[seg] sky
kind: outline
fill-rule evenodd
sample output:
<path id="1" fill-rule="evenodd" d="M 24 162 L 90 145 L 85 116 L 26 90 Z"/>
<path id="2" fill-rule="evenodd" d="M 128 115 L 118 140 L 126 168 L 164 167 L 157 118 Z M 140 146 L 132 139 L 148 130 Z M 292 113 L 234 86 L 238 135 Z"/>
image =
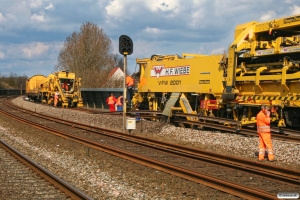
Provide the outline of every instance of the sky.
<path id="1" fill-rule="evenodd" d="M 300 14 L 300 0 L 294 0 L 174 0 L 54 0 L 0 0 L 0 75 L 8 76 L 13 73 L 19 76 L 26 76 L 30 77 L 37 74 L 41 74 L 47 76 L 55 71 L 54 67 L 57 63 L 57 58 L 65 40 L 74 32 L 80 32 L 80 27 L 87 22 L 95 24 L 105 32 L 111 40 L 113 45 L 113 53 L 119 53 L 119 37 L 125 34 L 133 40 L 133 53 L 127 57 L 128 70 L 132 73 L 138 70 L 135 62 L 136 58 L 148 58 L 155 54 L 180 54 L 184 53 L 215 54 L 224 53 L 233 40 L 235 27 L 240 24 L 252 21 L 262 22 L 284 17 Z"/>

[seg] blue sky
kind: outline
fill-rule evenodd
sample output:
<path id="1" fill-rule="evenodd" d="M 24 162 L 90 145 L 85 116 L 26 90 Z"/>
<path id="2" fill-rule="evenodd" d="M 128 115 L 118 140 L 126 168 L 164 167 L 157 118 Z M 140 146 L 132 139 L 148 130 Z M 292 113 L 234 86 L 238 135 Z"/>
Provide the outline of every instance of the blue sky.
<path id="1" fill-rule="evenodd" d="M 133 73 L 136 67 L 135 59 L 149 57 L 154 54 L 174 54 L 191 53 L 212 54 L 223 53 L 232 41 L 236 25 L 251 21 L 266 21 L 291 15 L 300 14 L 300 0 L 294 0 L 175 0 L 68 0 L 1 0 L 0 13 L 0 75 L 8 75 L 12 72 L 20 76 L 25 75 L 29 77 L 36 74 L 42 74 L 46 76 L 54 71 L 59 52 L 66 38 L 74 31 L 80 31 L 80 26 L 86 22 L 91 22 L 99 26 L 111 38 L 114 49 L 114 53 L 118 53 L 118 40 L 120 35 L 127 35 L 132 38 L 134 45 L 134 53 L 128 57 L 128 69 Z"/>

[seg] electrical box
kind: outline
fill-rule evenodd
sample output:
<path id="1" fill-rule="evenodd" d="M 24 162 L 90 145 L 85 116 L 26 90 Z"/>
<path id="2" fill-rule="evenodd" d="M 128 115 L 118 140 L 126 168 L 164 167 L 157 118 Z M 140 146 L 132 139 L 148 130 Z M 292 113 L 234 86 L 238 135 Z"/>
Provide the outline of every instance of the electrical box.
<path id="1" fill-rule="evenodd" d="M 126 121 L 126 129 L 136 129 L 136 119 L 134 118 L 127 118 Z"/>

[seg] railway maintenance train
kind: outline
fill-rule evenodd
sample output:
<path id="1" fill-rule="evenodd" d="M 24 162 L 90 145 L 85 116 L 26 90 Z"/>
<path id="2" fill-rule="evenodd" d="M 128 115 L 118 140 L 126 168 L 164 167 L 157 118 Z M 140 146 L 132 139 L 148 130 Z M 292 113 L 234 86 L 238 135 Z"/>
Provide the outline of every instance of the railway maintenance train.
<path id="1" fill-rule="evenodd" d="M 26 80 L 26 94 L 29 100 L 35 101 L 39 101 L 46 104 L 52 105 L 54 100 L 54 93 L 59 91 L 59 98 L 58 105 L 65 107 L 83 107 L 83 102 L 80 89 L 81 85 L 81 78 L 76 77 L 75 73 L 71 73 L 68 71 L 58 71 L 46 77 L 43 75 L 35 75 L 30 78 Z"/>
<path id="2" fill-rule="evenodd" d="M 137 75 L 139 80 L 137 92 L 132 99 L 132 103 L 141 109 L 154 110 L 161 110 L 164 116 L 172 117 L 172 113 L 179 112 L 194 114 L 198 116 L 211 116 L 217 120 L 221 118 L 231 119 L 237 122 L 242 126 L 256 125 L 256 116 L 260 109 L 261 105 L 269 105 L 271 109 L 271 121 L 280 127 L 300 127 L 300 14 L 264 22 L 257 22 L 253 21 L 236 26 L 234 38 L 226 53 L 221 55 L 205 55 L 184 53 L 180 55 L 153 55 L 148 58 L 136 59 L 139 69 Z M 200 120 L 196 117 L 190 117 L 189 120 Z"/>

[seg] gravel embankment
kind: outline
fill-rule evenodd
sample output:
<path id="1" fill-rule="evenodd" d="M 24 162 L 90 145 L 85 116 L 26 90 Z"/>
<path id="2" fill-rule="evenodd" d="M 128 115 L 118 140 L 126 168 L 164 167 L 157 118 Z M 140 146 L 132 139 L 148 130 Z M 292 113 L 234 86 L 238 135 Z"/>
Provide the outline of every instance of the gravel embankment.
<path id="1" fill-rule="evenodd" d="M 75 143 L 66 142 L 63 138 L 55 137 L 50 134 L 19 123 L 15 123 L 0 114 L 0 133 L 1 139 L 8 143 L 49 169 L 51 171 L 80 189 L 95 199 L 211 199 L 234 199 L 234 197 L 216 190 L 178 178 L 170 176 L 165 173 L 134 164 L 128 161 L 94 150 L 89 149 L 89 155 L 87 155 L 87 148 L 81 146 Z M 143 121 L 141 130 L 141 124 L 137 123 L 137 128 L 133 133 L 166 141 L 179 143 L 207 150 L 225 154 L 247 158 L 253 161 L 257 159 L 254 155 L 258 147 L 258 138 L 245 137 L 240 135 L 216 132 L 195 130 L 176 127 L 157 122 Z M 58 116 L 64 119 L 70 120 L 106 128 L 122 130 L 122 117 L 94 114 L 88 114 L 76 111 L 57 108 L 36 104 L 17 98 L 12 101 L 18 105 L 23 107 L 50 115 Z M 300 144 L 288 142 L 273 140 L 276 159 L 277 161 L 269 164 L 278 165 L 299 170 L 300 168 Z M 75 149 L 72 151 L 66 151 L 66 149 Z"/>

